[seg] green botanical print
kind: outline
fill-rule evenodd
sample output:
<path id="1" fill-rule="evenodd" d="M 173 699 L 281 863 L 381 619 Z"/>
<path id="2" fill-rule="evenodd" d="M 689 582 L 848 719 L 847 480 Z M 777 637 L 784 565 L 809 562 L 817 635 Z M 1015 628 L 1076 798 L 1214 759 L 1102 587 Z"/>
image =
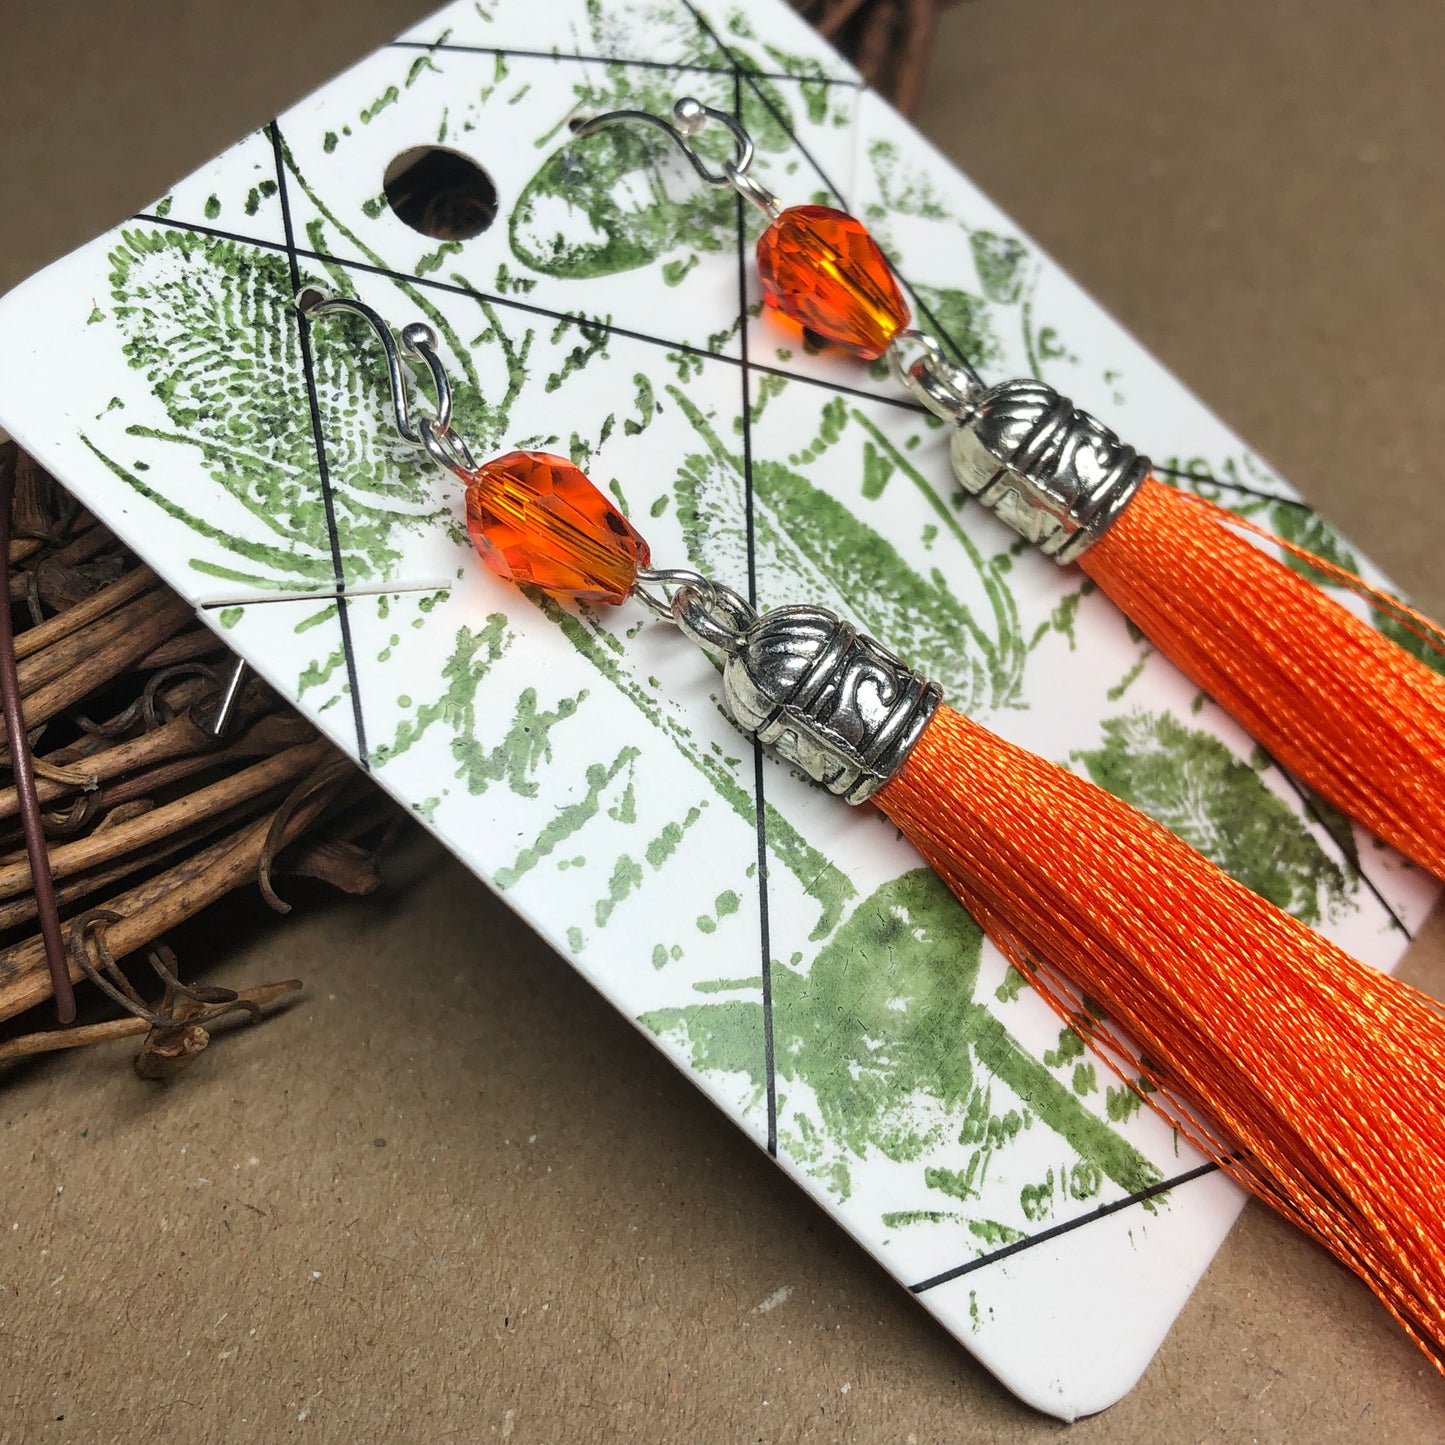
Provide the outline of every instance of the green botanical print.
<path id="1" fill-rule="evenodd" d="M 919 284 L 914 286 L 914 294 L 937 324 L 976 368 L 989 369 L 1000 361 L 1001 350 L 993 331 L 986 298 L 955 288 L 938 288 Z"/>
<path id="2" fill-rule="evenodd" d="M 962 289 L 955 284 L 946 287 L 924 284 L 914 277 L 913 291 L 925 314 L 920 322 L 926 329 L 941 331 L 977 368 L 986 369 L 999 364 L 1003 353 L 995 326 L 1008 320 L 1005 308 L 1019 308 L 1019 319 L 1028 330 L 1027 299 L 1032 288 L 1033 272 L 1027 248 L 1015 238 L 971 227 L 954 213 L 939 196 L 928 174 L 905 160 L 894 142 L 880 139 L 869 146 L 868 157 L 881 201 L 867 208 L 867 220 L 880 241 L 892 247 L 895 219 L 910 217 L 937 222 L 951 230 L 967 245 L 981 288 L 980 294 Z"/>
<path id="3" fill-rule="evenodd" d="M 1025 654 L 1013 598 L 961 532 L 958 539 L 992 603 L 991 629 L 979 625 L 938 571 L 926 579 L 907 565 L 894 546 L 836 499 L 780 461 L 754 457 L 751 472 L 753 488 L 753 544 L 756 569 L 775 603 L 802 600 L 833 607 L 934 675 L 956 707 L 973 712 L 1017 704 Z M 747 576 L 743 456 L 727 447 L 709 421 L 681 389 L 669 385 L 668 392 L 685 413 L 707 450 L 687 456 L 679 469 L 675 495 L 691 562 L 704 573 L 735 580 Z M 849 431 L 868 433 L 874 453 L 931 497 L 947 523 L 953 520 L 924 478 L 857 408 L 837 397 L 823 408 L 821 433 L 804 451 L 815 458 Z"/>
<path id="4" fill-rule="evenodd" d="M 1313 512 L 1299 506 L 1284 504 L 1270 507 L 1269 526 L 1285 541 L 1309 551 L 1331 565 L 1351 574 L 1357 574 L 1360 566 L 1352 551 L 1336 531 Z M 1371 619 L 1378 630 L 1406 652 L 1437 672 L 1445 673 L 1445 634 L 1432 624 L 1418 624 L 1385 605 L 1372 603 Z M 1336 576 L 1320 570 L 1304 560 L 1282 552 L 1282 561 L 1319 585 L 1349 593 L 1353 590 Z"/>
<path id="5" fill-rule="evenodd" d="M 1359 565 L 1353 553 L 1337 532 L 1315 514 L 1298 506 L 1281 505 L 1270 508 L 1270 525 L 1283 540 L 1301 547 L 1348 573 L 1357 574 Z M 1445 673 L 1445 634 L 1432 624 L 1420 625 L 1377 602 L 1371 608 L 1373 621 L 1378 630 L 1412 656 L 1438 672 Z M 1308 562 L 1285 553 L 1282 560 L 1319 585 L 1350 591 L 1337 577 L 1312 566 Z"/>
<path id="6" fill-rule="evenodd" d="M 1411 655 L 1437 672 L 1445 673 L 1445 636 L 1432 623 L 1422 626 L 1377 606 L 1373 610 L 1374 623 L 1380 631 Z"/>
<path id="7" fill-rule="evenodd" d="M 511 644 L 512 636 L 504 614 L 493 613 L 479 630 L 464 626 L 457 633 L 454 649 L 441 671 L 445 689 L 435 701 L 416 705 L 414 716 L 398 724 L 392 742 L 372 748 L 371 763 L 377 768 L 416 745 L 436 723 L 443 723 L 452 734 L 450 749 L 457 766 L 455 775 L 473 796 L 485 792 L 491 784 L 504 781 L 516 796 L 535 797 L 538 792 L 536 773 L 551 757 L 551 732 L 558 724 L 575 715 L 588 692 L 562 698 L 553 709 L 540 708 L 536 688 L 524 688 L 516 702 L 512 722 L 493 746 L 486 746 L 480 737 L 477 696 L 484 678 Z"/>
<path id="8" fill-rule="evenodd" d="M 852 1191 L 851 1170 L 875 1151 L 896 1162 L 917 1162 L 951 1140 L 968 1147 L 962 1170 L 926 1169 L 924 1184 L 961 1201 L 977 1201 L 992 1159 L 1022 1132 L 1040 1125 L 1052 1130 L 1079 1155 L 1070 1177 L 1093 1181 L 1082 1198 L 1097 1194 L 1105 1177 L 1130 1193 L 1159 1182 L 1158 1170 L 1019 1044 L 976 992 L 983 934 L 931 870 L 919 868 L 887 883 L 861 904 L 807 967 L 772 964 L 772 1010 L 777 1079 L 806 1085 L 817 1100 L 819 1131 L 802 1116 L 784 1145 L 842 1199 Z M 756 978 L 702 985 L 708 995 L 733 990 L 745 995 L 654 1011 L 641 1019 L 653 1032 L 681 1039 L 694 1069 L 747 1075 L 760 1092 L 766 1083 L 759 1044 L 763 1023 Z M 1020 1104 L 994 1113 L 994 1080 L 1016 1095 Z"/>
<path id="9" fill-rule="evenodd" d="M 1277 504 L 1269 507 L 1268 526 L 1284 541 L 1312 553 L 1323 561 L 1350 573 L 1356 573 L 1359 567 L 1353 553 L 1336 532 L 1319 515 L 1293 504 Z M 1284 563 L 1318 585 L 1338 586 L 1337 578 L 1312 566 L 1305 560 L 1286 551 L 1281 554 Z"/>
<path id="10" fill-rule="evenodd" d="M 705 777 L 722 803 L 750 824 L 757 818 L 753 791 L 738 780 L 738 760 L 730 760 L 698 744 L 693 732 L 660 697 L 654 679 L 643 685 L 625 665 L 621 643 L 607 621 L 588 609 L 576 614 L 540 594 L 532 594 L 535 602 L 555 622 L 564 638 L 652 725 L 664 731 L 670 743 Z M 800 881 L 820 912 L 809 937 L 816 941 L 830 935 L 857 889 L 820 848 L 804 836 L 771 802 L 764 801 L 764 831 L 770 853 Z M 747 743 L 739 741 L 739 753 L 750 751 Z"/>
<path id="11" fill-rule="evenodd" d="M 111 253 L 113 308 L 127 357 L 164 405 L 172 430 L 133 425 L 129 434 L 196 448 L 211 478 L 243 506 L 256 523 L 255 535 L 224 538 L 239 563 L 234 569 L 197 565 L 259 586 L 286 588 L 330 586 L 335 571 L 301 377 L 300 337 L 288 307 L 292 284 L 286 257 L 185 231 L 129 231 Z M 328 448 L 343 569 L 353 580 L 386 575 L 399 557 L 397 535 L 436 524 L 435 488 L 420 466 L 402 459 L 390 434 L 383 374 L 333 347 L 317 359 L 317 387 L 329 402 Z M 135 485 L 196 531 L 217 539 L 208 519 L 138 480 Z"/>
<path id="12" fill-rule="evenodd" d="M 521 193 L 509 219 L 509 238 L 516 259 L 534 272 L 568 278 L 607 276 L 649 265 L 676 251 L 685 253 L 670 262 L 667 284 L 675 284 L 696 262 L 697 255 L 735 248 L 737 204 L 731 190 L 703 186 L 689 169 L 679 186 L 677 149 L 667 137 L 649 126 L 613 127 L 577 141 L 562 138 Z M 679 94 L 679 74 L 615 64 L 607 66 L 605 82 L 582 81 L 574 86 L 578 115 L 631 108 L 666 117 Z M 792 143 L 778 115 L 790 126 L 792 112 L 780 87 L 757 75 L 750 82 L 764 94 L 768 104 L 749 104 L 745 120 L 757 148 L 766 155 L 786 152 Z M 689 94 L 719 109 L 732 109 L 734 84 L 729 76 L 700 70 L 685 75 Z M 682 63 L 716 67 L 722 56 L 700 28 L 691 23 L 675 35 Z M 716 169 L 733 156 L 734 144 L 724 130 L 708 128 L 698 136 L 697 148 Z M 606 31 L 600 3 L 589 6 L 595 41 Z M 652 6 L 650 18 L 678 15 L 676 6 Z M 810 107 L 816 104 L 816 91 L 804 93 Z"/>
<path id="13" fill-rule="evenodd" d="M 1311 790 L 1307 794 L 1307 807 L 1309 812 L 1336 844 L 1348 864 L 1352 875 L 1358 875 L 1362 869 L 1357 836 L 1353 822 L 1333 804 Z M 1352 884 L 1357 880 L 1352 876 Z"/>
<path id="14" fill-rule="evenodd" d="M 985 297 L 990 302 L 1006 305 L 1017 304 L 1023 297 L 1029 274 L 1029 254 L 1024 244 L 1016 238 L 981 229 L 969 229 L 968 236 L 970 247 Z"/>
<path id="15" fill-rule="evenodd" d="M 699 186 L 688 196 L 670 196 L 659 165 L 673 157 L 670 142 L 653 130 L 618 127 L 563 147 L 549 157 L 526 187 L 510 215 L 510 240 L 516 259 L 535 273 L 576 278 L 604 276 L 644 267 L 684 246 L 696 252 L 715 252 L 736 245 L 731 225 L 736 203 L 723 193 Z M 615 67 L 619 84 L 609 94 L 593 93 L 592 102 L 597 110 L 612 109 L 614 99 L 629 108 L 667 109 L 672 101 L 662 81 L 639 94 L 623 67 Z M 666 278 L 671 285 L 681 280 L 691 263 L 681 258 Z"/>
<path id="16" fill-rule="evenodd" d="M 768 68 L 796 78 L 808 120 L 814 124 L 821 124 L 831 118 L 834 125 L 845 125 L 850 117 L 846 107 L 830 105 L 838 89 L 829 83 L 827 70 L 816 58 L 794 53 L 769 43 L 757 34 L 741 14 L 735 13 L 728 22 L 730 40 L 755 43 L 770 63 Z M 741 69 L 763 79 L 758 73 L 765 68 L 743 46 L 735 43 L 729 48 Z"/>
<path id="17" fill-rule="evenodd" d="M 464 274 L 453 272 L 449 281 L 475 306 L 482 330 L 467 341 L 426 289 L 394 276 L 398 307 L 419 315 L 436 330 L 460 372 L 453 378 L 454 426 L 481 455 L 496 450 L 507 441 L 513 405 L 527 379 L 533 332 L 530 327 L 517 326 L 515 332 L 503 324 L 500 312 Z M 308 244 L 324 257 L 338 249 L 338 240 L 345 252 L 382 271 L 395 270 L 328 206 L 296 161 L 289 145 L 280 145 L 283 162 L 296 187 L 319 213 L 306 227 Z M 317 328 L 318 351 L 332 347 L 351 356 L 353 365 L 361 365 L 357 337 L 365 335 L 364 323 L 354 320 L 339 322 L 328 342 Z M 496 348 L 507 378 L 505 388 L 483 386 L 476 360 L 481 348 Z M 325 270 L 332 291 L 349 295 L 354 287 L 348 267 L 322 259 L 318 264 Z M 408 464 L 426 469 L 430 484 L 434 485 L 435 469 L 396 442 Z M 563 330 L 574 327 L 586 338 L 589 329 L 584 318 L 568 319 L 557 324 Z M 566 374 L 579 370 L 585 362 L 577 360 Z M 323 422 L 328 398 L 322 394 Z M 348 336 L 346 327 L 359 328 Z"/>
<path id="18" fill-rule="evenodd" d="M 593 764 L 587 768 L 585 775 L 586 790 L 581 798 L 560 808 L 540 830 L 535 839 L 520 850 L 513 863 L 498 869 L 494 876 L 497 887 L 503 890 L 510 888 L 562 844 L 568 841 L 598 814 L 603 793 L 621 772 L 635 762 L 640 752 L 634 747 L 626 746 L 619 750 L 610 762 Z M 580 932 L 573 927 L 578 940 L 573 946 L 575 951 L 581 945 Z"/>
<path id="19" fill-rule="evenodd" d="M 1253 765 L 1240 760 L 1214 735 L 1188 728 L 1169 715 L 1141 712 L 1103 722 L 1104 745 L 1072 754 L 1096 783 L 1150 815 L 1256 893 L 1311 925 L 1342 914 L 1359 886 L 1327 855 L 1292 807 L 1266 787 L 1259 775 L 1269 763 L 1261 755 Z"/>
<path id="20" fill-rule="evenodd" d="M 165 407 L 171 430 L 136 424 L 129 435 L 198 449 L 209 476 L 244 507 L 256 524 L 250 536 L 228 532 L 94 447 L 105 463 L 178 520 L 235 555 L 236 566 L 198 557 L 194 569 L 248 585 L 281 590 L 308 590 L 332 586 L 337 581 L 307 404 L 289 267 L 285 256 L 186 231 L 128 231 L 111 253 L 112 292 L 125 355 Z M 337 322 L 335 335 L 316 331 L 314 373 L 327 455 L 341 575 L 350 584 L 394 577 L 404 534 L 434 529 L 444 510 L 437 505 L 436 469 L 394 435 L 384 369 L 372 361 L 369 334 Z M 520 380 L 531 333 L 515 346 L 489 304 L 478 300 L 488 328 L 481 339 L 495 341 L 514 361 L 514 385 L 490 403 L 475 386 L 458 398 L 458 420 L 483 447 L 502 431 Z M 409 297 L 436 321 L 440 314 L 423 296 Z M 333 275 L 337 290 L 350 290 L 348 276 Z"/>

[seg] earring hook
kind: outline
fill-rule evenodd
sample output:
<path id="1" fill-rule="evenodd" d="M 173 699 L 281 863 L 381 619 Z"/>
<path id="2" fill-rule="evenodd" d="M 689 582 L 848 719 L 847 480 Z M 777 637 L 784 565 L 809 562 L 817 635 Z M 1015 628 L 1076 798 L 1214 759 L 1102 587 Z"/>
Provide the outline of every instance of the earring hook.
<path id="1" fill-rule="evenodd" d="M 571 123 L 571 131 L 581 139 L 610 126 L 637 122 L 649 125 L 664 132 L 682 151 L 699 177 L 708 185 L 719 188 L 730 187 L 774 220 L 782 211 L 781 202 L 749 173 L 757 151 L 750 135 L 735 117 L 689 96 L 677 99 L 668 118 L 640 109 L 621 109 L 590 117 L 577 117 Z M 714 171 L 693 146 L 693 138 L 709 121 L 721 124 L 731 132 L 737 147 L 735 157 L 722 163 L 721 171 Z"/>
<path id="2" fill-rule="evenodd" d="M 396 429 L 402 438 L 414 446 L 424 449 L 436 460 L 466 481 L 477 468 L 469 448 L 461 436 L 452 429 L 453 395 L 450 381 L 438 355 L 439 343 L 435 330 L 424 322 L 413 322 L 400 332 L 400 349 L 389 326 L 373 308 L 357 300 L 336 296 L 317 286 L 306 286 L 297 293 L 294 302 L 299 313 L 308 319 L 340 314 L 357 315 L 369 324 L 383 345 L 392 399 Z M 414 424 L 402 356 L 423 362 L 429 371 L 436 397 L 435 415 L 417 417 Z"/>

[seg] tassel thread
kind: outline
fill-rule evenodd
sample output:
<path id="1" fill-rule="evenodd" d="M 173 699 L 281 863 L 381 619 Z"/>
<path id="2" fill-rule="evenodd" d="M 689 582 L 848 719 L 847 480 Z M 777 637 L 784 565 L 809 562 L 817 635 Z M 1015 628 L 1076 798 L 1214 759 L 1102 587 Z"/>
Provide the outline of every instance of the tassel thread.
<path id="1" fill-rule="evenodd" d="M 1264 552 L 1240 532 L 1279 542 L 1268 533 L 1203 499 L 1172 489 L 1151 476 L 1108 530 L 1081 556 L 1080 565 L 1168 658 L 1246 728 L 1278 762 L 1311 788 L 1424 868 L 1445 879 L 1445 679 L 1349 611 L 1312 581 Z M 1427 619 L 1343 569 L 1283 541 L 1287 552 L 1382 608 L 1441 653 L 1441 633 Z"/>
<path id="2" fill-rule="evenodd" d="M 945 706 L 935 714 L 900 773 L 874 797 L 1016 967 L 1135 1090 L 1209 1157 L 1357 1273 L 1445 1374 L 1445 1015 L 1433 1000 L 1358 961 L 1245 888 L 1144 815 L 1092 784 L 998 738 Z"/>

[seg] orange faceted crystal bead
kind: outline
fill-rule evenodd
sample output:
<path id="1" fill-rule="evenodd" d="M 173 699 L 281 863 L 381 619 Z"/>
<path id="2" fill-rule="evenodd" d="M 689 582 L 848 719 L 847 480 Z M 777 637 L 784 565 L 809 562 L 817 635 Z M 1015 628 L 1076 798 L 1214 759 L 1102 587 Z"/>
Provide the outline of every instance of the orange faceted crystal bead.
<path id="1" fill-rule="evenodd" d="M 766 303 L 818 335 L 872 361 L 880 356 L 898 332 L 908 325 L 912 315 L 887 262 L 861 222 L 843 212 L 825 206 L 807 205 L 787 208 L 770 225 L 757 242 L 757 260 Z"/>
<path id="2" fill-rule="evenodd" d="M 634 587 L 639 569 L 650 564 L 650 547 L 582 471 L 565 458 L 542 452 L 514 451 L 479 466 L 466 490 L 467 528 L 481 559 L 503 579 L 535 586 L 551 594 L 616 604 L 626 600 Z"/>

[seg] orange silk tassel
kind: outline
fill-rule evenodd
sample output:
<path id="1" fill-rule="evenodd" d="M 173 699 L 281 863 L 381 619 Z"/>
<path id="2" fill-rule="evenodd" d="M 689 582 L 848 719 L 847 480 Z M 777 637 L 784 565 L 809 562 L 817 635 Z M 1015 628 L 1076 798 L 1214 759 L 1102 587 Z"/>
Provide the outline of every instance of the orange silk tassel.
<path id="1" fill-rule="evenodd" d="M 1174 664 L 1233 716 L 1290 772 L 1384 840 L 1438 876 L 1445 877 L 1445 679 L 1338 603 L 1315 583 L 1260 550 L 1240 531 L 1270 536 L 1219 507 L 1149 477 L 1105 533 L 1079 557 L 1081 566 Z M 1427 620 L 1343 570 L 1299 548 L 1281 543 L 1292 554 L 1384 608 L 1437 648 L 1440 634 Z"/>
<path id="2" fill-rule="evenodd" d="M 1150 1104 L 1232 1176 L 1322 1244 L 1366 1282 L 1443 1372 L 1445 1357 L 1445 1016 L 1436 1002 L 1356 960 L 1236 882 L 1160 826 L 1096 786 L 1006 742 L 942 705 L 898 773 L 872 799 L 908 837 L 1009 958 L 1084 1038 L 1133 1067 L 1145 1083 L 1124 1074 Z M 1127 1046 L 1110 1032 L 1111 1023 L 1130 1036 Z"/>

